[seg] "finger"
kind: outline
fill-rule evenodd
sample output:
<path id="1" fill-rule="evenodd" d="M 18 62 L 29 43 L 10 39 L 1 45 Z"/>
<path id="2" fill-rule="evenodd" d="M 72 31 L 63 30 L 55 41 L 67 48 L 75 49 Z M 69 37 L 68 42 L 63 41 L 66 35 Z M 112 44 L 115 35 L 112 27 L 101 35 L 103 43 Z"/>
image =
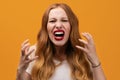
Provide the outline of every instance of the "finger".
<path id="1" fill-rule="evenodd" d="M 27 61 L 25 62 L 28 63 L 29 63 L 39 58 L 38 57 L 38 56 L 33 57 L 35 58 L 30 59 Z"/>
<path id="2" fill-rule="evenodd" d="M 29 44 L 25 49 L 24 53 L 25 52 L 24 54 L 26 55 L 29 54 L 29 50 L 30 46 Z"/>
<path id="3" fill-rule="evenodd" d="M 88 44 L 88 42 L 82 39 L 78 39 L 80 42 L 86 45 Z"/>
<path id="4" fill-rule="evenodd" d="M 24 50 L 29 46 L 30 46 L 30 43 L 25 44 L 21 49 Z"/>
<path id="5" fill-rule="evenodd" d="M 87 40 L 88 42 L 90 38 L 89 35 L 88 36 L 86 32 L 81 34 L 87 39 Z"/>
<path id="6" fill-rule="evenodd" d="M 32 52 L 36 49 L 33 49 L 29 51 L 30 52 L 26 54 L 26 59 Z"/>
<path id="7" fill-rule="evenodd" d="M 83 47 L 76 45 L 76 49 L 77 48 L 85 52 L 86 54 L 87 52 L 87 50 Z"/>
<path id="8" fill-rule="evenodd" d="M 82 33 L 83 36 L 87 39 L 88 43 L 94 42 L 93 41 L 92 36 L 88 33 Z"/>
<path id="9" fill-rule="evenodd" d="M 28 43 L 29 42 L 29 39 L 25 40 L 21 45 L 22 48 L 26 43 Z"/>
<path id="10" fill-rule="evenodd" d="M 34 61 L 34 60 L 38 59 L 39 56 L 35 56 L 35 57 L 30 60 L 30 61 Z"/>
<path id="11" fill-rule="evenodd" d="M 86 34 L 90 36 L 89 37 L 93 38 L 92 37 L 92 35 L 91 34 L 87 32 Z"/>
<path id="12" fill-rule="evenodd" d="M 30 47 L 30 43 L 27 43 L 24 47 L 22 47 L 21 51 L 23 56 L 24 55 L 28 52 L 28 51 Z"/>
<path id="13" fill-rule="evenodd" d="M 86 33 L 87 35 L 88 37 L 89 35 L 90 41 L 89 39 L 89 43 L 94 44 L 94 41 L 92 35 L 90 33 Z"/>
<path id="14" fill-rule="evenodd" d="M 79 39 L 80 42 L 83 43 L 86 48 L 88 48 L 88 42 L 82 39 Z"/>

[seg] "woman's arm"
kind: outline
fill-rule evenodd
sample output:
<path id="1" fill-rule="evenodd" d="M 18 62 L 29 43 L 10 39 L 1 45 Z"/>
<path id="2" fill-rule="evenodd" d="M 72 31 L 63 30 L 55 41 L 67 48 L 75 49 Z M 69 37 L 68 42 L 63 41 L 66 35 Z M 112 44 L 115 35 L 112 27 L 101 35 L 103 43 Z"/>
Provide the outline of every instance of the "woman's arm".
<path id="1" fill-rule="evenodd" d="M 94 80 L 106 80 L 106 77 L 105 76 L 102 68 L 101 65 L 100 66 L 93 68 L 93 76 Z"/>
<path id="2" fill-rule="evenodd" d="M 101 64 L 97 55 L 96 50 L 92 36 L 88 33 L 85 33 L 81 34 L 87 39 L 87 41 L 80 39 L 78 40 L 86 46 L 82 47 L 78 45 L 76 45 L 77 48 L 83 51 L 84 51 L 87 56 L 87 57 L 91 64 L 92 65 L 93 75 L 94 80 L 106 80 L 106 78 L 103 71 Z"/>
<path id="3" fill-rule="evenodd" d="M 21 72 L 17 70 L 17 75 L 16 80 L 32 80 L 31 77 L 32 76 L 25 71 L 21 73 Z"/>
<path id="4" fill-rule="evenodd" d="M 35 49 L 30 49 L 30 45 L 29 40 L 27 40 L 23 42 L 21 46 L 21 52 L 20 61 L 18 67 L 16 76 L 16 80 L 31 80 L 31 76 L 26 72 L 27 66 L 28 68 L 29 63 L 37 59 L 38 57 L 39 56 L 32 57 L 34 58 L 29 58 L 29 55 L 32 54 Z"/>

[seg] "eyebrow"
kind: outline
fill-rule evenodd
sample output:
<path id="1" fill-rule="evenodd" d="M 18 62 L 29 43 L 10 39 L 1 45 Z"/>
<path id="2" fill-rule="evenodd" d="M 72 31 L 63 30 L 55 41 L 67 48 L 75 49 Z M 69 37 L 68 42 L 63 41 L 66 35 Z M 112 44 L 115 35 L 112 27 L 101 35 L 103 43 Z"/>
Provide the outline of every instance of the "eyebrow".
<path id="1" fill-rule="evenodd" d="M 68 19 L 68 17 L 63 17 L 60 19 Z M 49 18 L 50 20 L 53 19 L 57 19 L 53 17 L 54 18 Z"/>

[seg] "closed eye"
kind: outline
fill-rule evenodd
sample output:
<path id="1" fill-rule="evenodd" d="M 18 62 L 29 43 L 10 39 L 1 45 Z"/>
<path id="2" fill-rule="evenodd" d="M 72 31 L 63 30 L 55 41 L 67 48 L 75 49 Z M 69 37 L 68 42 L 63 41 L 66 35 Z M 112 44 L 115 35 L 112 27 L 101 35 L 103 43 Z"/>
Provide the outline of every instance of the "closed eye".
<path id="1" fill-rule="evenodd" d="M 60 20 L 63 22 L 68 22 L 68 20 Z"/>
<path id="2" fill-rule="evenodd" d="M 56 22 L 56 20 L 51 20 L 48 22 L 52 23 Z"/>

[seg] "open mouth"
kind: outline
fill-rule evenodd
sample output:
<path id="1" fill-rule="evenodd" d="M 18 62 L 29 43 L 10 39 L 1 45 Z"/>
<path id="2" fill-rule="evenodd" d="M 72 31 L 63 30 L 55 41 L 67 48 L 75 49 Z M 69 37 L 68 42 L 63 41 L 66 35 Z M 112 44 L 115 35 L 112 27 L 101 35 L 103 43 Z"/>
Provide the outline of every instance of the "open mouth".
<path id="1" fill-rule="evenodd" d="M 64 31 L 62 30 L 58 30 L 54 31 L 54 34 L 55 40 L 63 40 L 64 36 Z"/>

